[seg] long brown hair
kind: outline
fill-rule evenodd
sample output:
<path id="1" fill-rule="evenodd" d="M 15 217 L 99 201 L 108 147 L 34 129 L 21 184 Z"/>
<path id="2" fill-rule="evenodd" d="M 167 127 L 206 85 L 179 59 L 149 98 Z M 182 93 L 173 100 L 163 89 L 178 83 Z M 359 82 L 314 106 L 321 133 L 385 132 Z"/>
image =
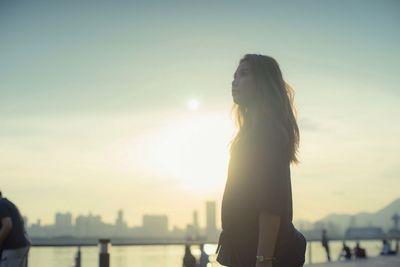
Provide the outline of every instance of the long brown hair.
<path id="1" fill-rule="evenodd" d="M 250 66 L 257 85 L 257 112 L 259 115 L 259 119 L 273 121 L 280 135 L 284 137 L 286 157 L 290 163 L 298 164 L 299 162 L 297 155 L 298 151 L 300 135 L 296 119 L 297 113 L 294 104 L 294 91 L 292 87 L 284 81 L 279 65 L 275 59 L 269 56 L 254 54 L 246 54 L 239 62 L 246 61 Z M 252 122 L 247 112 L 247 107 L 233 103 L 232 112 L 234 114 L 237 133 L 231 143 L 230 151 L 232 154 L 232 148 L 239 140 L 243 134 L 254 127 L 256 123 L 263 123 L 262 121 Z"/>

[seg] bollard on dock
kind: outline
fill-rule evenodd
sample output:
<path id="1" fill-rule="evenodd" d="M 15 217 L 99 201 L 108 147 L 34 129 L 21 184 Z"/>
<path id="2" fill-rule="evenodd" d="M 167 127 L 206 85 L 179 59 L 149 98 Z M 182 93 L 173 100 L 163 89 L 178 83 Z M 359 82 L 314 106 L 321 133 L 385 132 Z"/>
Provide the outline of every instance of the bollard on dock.
<path id="1" fill-rule="evenodd" d="M 110 259 L 109 250 L 111 245 L 110 243 L 110 239 L 100 239 L 99 242 L 99 247 L 100 251 L 99 256 L 99 267 L 109 267 L 110 265 Z"/>
<path id="2" fill-rule="evenodd" d="M 81 250 L 79 245 L 78 248 L 78 249 L 76 253 L 75 260 L 75 267 L 81 267 Z"/>

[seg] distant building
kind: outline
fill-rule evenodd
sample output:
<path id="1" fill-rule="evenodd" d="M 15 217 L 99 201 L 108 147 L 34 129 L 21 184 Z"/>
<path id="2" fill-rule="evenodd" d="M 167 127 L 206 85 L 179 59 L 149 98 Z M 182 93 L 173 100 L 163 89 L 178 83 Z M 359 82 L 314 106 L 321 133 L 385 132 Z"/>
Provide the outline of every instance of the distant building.
<path id="1" fill-rule="evenodd" d="M 56 213 L 55 216 L 55 226 L 61 228 L 71 227 L 72 225 L 72 214 L 68 212 L 69 213 Z"/>
<path id="2" fill-rule="evenodd" d="M 194 226 L 195 225 L 189 224 L 188 223 L 186 227 L 185 240 L 196 240 L 197 237 L 196 236 Z"/>
<path id="3" fill-rule="evenodd" d="M 176 226 L 174 226 L 171 231 L 170 234 L 171 237 L 176 238 L 182 238 L 184 239 L 187 235 L 187 229 L 182 229 Z"/>
<path id="4" fill-rule="evenodd" d="M 388 236 L 389 238 L 398 239 L 400 238 L 400 233 L 399 224 L 400 216 L 396 213 L 392 216 L 393 224 L 393 228 L 388 231 Z"/>
<path id="5" fill-rule="evenodd" d="M 380 227 L 351 227 L 349 228 L 348 228 L 345 235 L 346 239 L 354 239 L 352 240 L 359 239 L 381 239 L 385 237 L 385 233 L 384 233 L 382 228 Z"/>
<path id="6" fill-rule="evenodd" d="M 392 218 L 394 224 L 394 228 L 392 229 L 399 230 L 399 224 L 400 218 L 399 214 L 395 213 Z"/>
<path id="7" fill-rule="evenodd" d="M 144 215 L 143 218 L 143 233 L 147 236 L 154 237 L 158 237 L 167 236 L 168 234 L 168 217 L 165 215 Z"/>
<path id="8" fill-rule="evenodd" d="M 356 216 L 353 215 L 350 217 L 349 228 L 353 228 L 357 227 L 357 225 Z"/>
<path id="9" fill-rule="evenodd" d="M 54 235 L 56 236 L 71 235 L 73 234 L 72 215 L 72 214 L 68 212 L 66 213 L 56 213 L 55 216 L 55 220 L 54 227 L 52 230 Z"/>
<path id="10" fill-rule="evenodd" d="M 115 223 L 115 229 L 114 236 L 119 237 L 125 236 L 127 232 L 128 228 L 127 224 L 124 220 L 124 214 L 122 210 L 119 210 L 117 216 Z"/>
<path id="11" fill-rule="evenodd" d="M 42 226 L 41 225 L 41 220 L 39 219 L 37 219 L 36 223 L 32 223 L 27 229 L 28 232 L 30 236 L 37 236 L 41 237 L 46 235 L 46 233 Z"/>
<path id="12" fill-rule="evenodd" d="M 76 219 L 76 232 L 78 236 L 85 237 L 96 236 L 100 233 L 101 233 L 103 229 L 104 223 L 103 223 L 100 215 L 92 215 L 90 212 L 89 215 L 85 216 L 83 215 L 79 215 Z"/>

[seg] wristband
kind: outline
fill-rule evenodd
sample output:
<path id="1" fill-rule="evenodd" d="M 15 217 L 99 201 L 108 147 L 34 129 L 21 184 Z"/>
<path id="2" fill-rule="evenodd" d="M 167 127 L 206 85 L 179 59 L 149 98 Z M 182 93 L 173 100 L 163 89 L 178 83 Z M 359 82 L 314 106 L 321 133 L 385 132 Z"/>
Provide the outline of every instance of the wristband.
<path id="1" fill-rule="evenodd" d="M 257 261 L 263 263 L 261 262 L 274 261 L 275 259 L 275 257 L 265 257 L 261 255 L 257 255 L 256 258 Z"/>

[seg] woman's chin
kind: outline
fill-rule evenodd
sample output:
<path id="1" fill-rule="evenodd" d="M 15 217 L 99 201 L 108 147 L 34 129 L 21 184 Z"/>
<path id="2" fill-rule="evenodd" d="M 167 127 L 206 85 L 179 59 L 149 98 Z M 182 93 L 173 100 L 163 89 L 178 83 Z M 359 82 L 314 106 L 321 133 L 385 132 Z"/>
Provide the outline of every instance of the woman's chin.
<path id="1" fill-rule="evenodd" d="M 238 105 L 241 106 L 247 106 L 250 104 L 244 99 L 242 99 L 238 97 L 233 97 L 233 102 Z"/>
<path id="2" fill-rule="evenodd" d="M 234 95 L 233 100 L 233 102 L 236 104 L 241 105 L 242 103 L 240 100 L 240 98 L 236 96 L 236 98 Z"/>

